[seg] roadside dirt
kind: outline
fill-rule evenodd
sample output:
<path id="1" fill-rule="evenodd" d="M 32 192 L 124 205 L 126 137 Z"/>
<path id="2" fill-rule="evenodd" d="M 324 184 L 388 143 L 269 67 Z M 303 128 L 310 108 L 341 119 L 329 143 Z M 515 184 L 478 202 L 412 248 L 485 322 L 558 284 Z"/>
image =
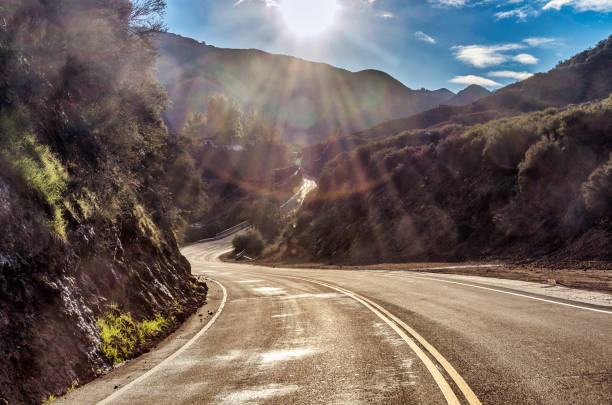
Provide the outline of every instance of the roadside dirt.
<path id="1" fill-rule="evenodd" d="M 334 264 L 312 263 L 281 263 L 262 260 L 253 263 L 271 267 L 330 269 L 340 269 L 353 270 L 360 269 L 406 271 L 479 276 L 536 282 L 552 285 L 557 285 L 591 291 L 597 291 L 607 293 L 612 293 L 612 264 L 596 262 L 583 262 L 559 264 L 537 262 L 533 263 L 514 263 L 510 264 L 492 261 L 488 262 L 456 262 L 450 263 L 446 262 L 432 263 L 399 263 L 367 265 L 356 265 L 346 266 Z M 225 261 L 229 259 L 226 255 L 220 258 Z"/>

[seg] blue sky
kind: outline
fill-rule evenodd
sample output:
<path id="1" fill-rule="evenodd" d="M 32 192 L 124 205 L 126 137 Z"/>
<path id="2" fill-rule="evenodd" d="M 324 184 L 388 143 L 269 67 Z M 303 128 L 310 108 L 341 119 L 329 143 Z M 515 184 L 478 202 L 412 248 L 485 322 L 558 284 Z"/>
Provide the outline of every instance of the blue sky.
<path id="1" fill-rule="evenodd" d="M 274 53 L 281 53 L 330 64 L 354 71 L 372 68 L 387 72 L 410 87 L 435 89 L 443 87 L 456 91 L 471 83 L 482 84 L 493 90 L 534 73 L 550 70 L 560 60 L 566 59 L 612 34 L 612 0 L 511 0 L 507 1 L 439 0 L 408 1 L 392 0 L 168 0 L 166 20 L 169 31 L 220 47 L 235 48 L 255 48 Z M 304 35 L 291 27 L 287 15 L 288 2 L 308 4 L 307 8 L 298 10 L 314 24 L 333 18 L 318 34 Z M 327 5 L 335 2 L 339 6 L 330 12 Z"/>

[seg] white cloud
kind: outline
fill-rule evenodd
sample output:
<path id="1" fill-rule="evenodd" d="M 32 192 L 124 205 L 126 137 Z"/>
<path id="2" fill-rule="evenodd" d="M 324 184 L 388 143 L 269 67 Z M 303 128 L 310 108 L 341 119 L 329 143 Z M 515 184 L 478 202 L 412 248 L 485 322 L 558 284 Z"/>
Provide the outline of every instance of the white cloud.
<path id="1" fill-rule="evenodd" d="M 540 60 L 532 55 L 524 53 L 522 53 L 512 57 L 512 60 L 518 62 L 522 64 L 537 64 Z"/>
<path id="2" fill-rule="evenodd" d="M 510 44 L 506 44 L 491 46 L 474 45 L 460 46 L 455 46 L 451 48 L 455 51 L 455 56 L 461 61 L 476 67 L 482 68 L 492 66 L 499 65 L 511 59 L 511 56 L 501 53 L 502 52 L 521 49 L 525 47 L 524 45 L 512 43 Z"/>
<path id="3" fill-rule="evenodd" d="M 416 38 L 417 39 L 421 41 L 428 42 L 432 44 L 436 44 L 436 40 L 430 36 L 425 33 L 421 31 L 416 31 L 414 34 Z"/>
<path id="4" fill-rule="evenodd" d="M 384 12 L 377 15 L 380 17 L 386 19 L 390 19 L 395 17 L 395 15 L 389 12 Z"/>
<path id="5" fill-rule="evenodd" d="M 527 38 L 522 41 L 528 44 L 528 45 L 532 47 L 536 47 L 549 46 L 558 44 L 558 40 L 556 38 L 538 37 L 530 37 L 532 38 Z"/>
<path id="6" fill-rule="evenodd" d="M 532 17 L 540 15 L 540 11 L 535 9 L 532 5 L 528 4 L 517 8 L 498 12 L 493 15 L 499 20 L 504 19 L 515 18 L 520 21 L 526 21 L 527 17 Z"/>
<path id="7" fill-rule="evenodd" d="M 428 1 L 436 6 L 441 7 L 461 7 L 465 5 L 470 1 L 468 0 L 428 0 Z"/>
<path id="8" fill-rule="evenodd" d="M 491 77 L 510 78 L 518 80 L 524 80 L 529 78 L 534 75 L 533 74 L 528 72 L 526 72 L 504 71 L 495 71 L 487 73 L 487 76 Z"/>
<path id="9" fill-rule="evenodd" d="M 516 9 L 500 12 L 495 13 L 494 16 L 498 19 L 506 19 L 515 17 L 520 20 L 525 20 L 527 16 L 526 12 L 522 9 L 524 8 L 518 8 L 520 9 Z"/>
<path id="10" fill-rule="evenodd" d="M 570 6 L 574 8 L 579 11 L 587 11 L 608 12 L 612 12 L 612 0 L 549 0 L 543 7 L 544 10 L 552 9 L 559 10 L 565 6 Z"/>
<path id="11" fill-rule="evenodd" d="M 578 11 L 593 11 L 605 13 L 612 12 L 612 0 L 539 0 L 535 1 L 517 0 L 506 0 L 496 7 L 502 7 L 505 5 L 519 4 L 523 3 L 527 5 L 522 7 L 510 10 L 495 13 L 496 19 L 501 19 L 515 17 L 524 20 L 526 17 L 539 14 L 539 4 L 544 4 L 542 8 L 544 10 L 552 9 L 559 10 L 564 6 L 568 6 L 572 7 Z M 494 0 L 428 0 L 428 2 L 436 7 L 446 8 L 470 6 L 476 6 L 490 3 Z M 369 0 L 371 4 L 376 0 Z"/>
<path id="12" fill-rule="evenodd" d="M 503 85 L 488 78 L 486 78 L 474 75 L 468 75 L 464 76 L 457 76 L 449 81 L 453 83 L 464 84 L 474 84 L 482 86 L 491 87 L 498 87 Z"/>

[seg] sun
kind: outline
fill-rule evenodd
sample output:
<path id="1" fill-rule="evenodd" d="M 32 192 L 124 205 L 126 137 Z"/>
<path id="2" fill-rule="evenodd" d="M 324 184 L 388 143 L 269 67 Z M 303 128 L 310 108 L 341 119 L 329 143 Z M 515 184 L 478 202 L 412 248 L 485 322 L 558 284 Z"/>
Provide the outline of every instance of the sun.
<path id="1" fill-rule="evenodd" d="M 305 37 L 318 35 L 325 31 L 334 25 L 339 7 L 337 0 L 282 0 L 279 5 L 279 9 L 289 29 L 298 35 Z"/>

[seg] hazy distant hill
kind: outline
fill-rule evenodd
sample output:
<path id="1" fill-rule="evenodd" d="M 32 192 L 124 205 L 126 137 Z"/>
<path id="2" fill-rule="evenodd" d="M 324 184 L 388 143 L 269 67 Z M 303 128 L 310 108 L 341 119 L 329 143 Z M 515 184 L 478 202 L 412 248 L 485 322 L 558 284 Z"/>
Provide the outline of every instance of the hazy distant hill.
<path id="1" fill-rule="evenodd" d="M 560 63 L 553 69 L 546 73 L 537 74 L 526 80 L 507 86 L 484 98 L 466 106 L 451 106 L 445 105 L 405 118 L 387 122 L 360 133 L 359 136 L 367 139 L 382 138 L 394 135 L 405 130 L 425 128 L 444 123 L 472 124 L 485 122 L 495 118 L 544 109 L 550 107 L 560 107 L 608 97 L 612 90 L 612 35 L 607 40 L 603 40 L 592 49 L 583 52 L 566 61 Z"/>
<path id="2" fill-rule="evenodd" d="M 173 105 L 165 116 L 169 126 L 176 130 L 183 127 L 187 113 L 204 110 L 210 95 L 221 93 L 237 100 L 245 111 L 252 107 L 280 124 L 286 138 L 299 144 L 310 144 L 327 138 L 332 133 L 339 131 L 344 134 L 362 130 L 385 121 L 418 113 L 448 102 L 456 95 L 447 89 L 434 90 L 411 90 L 386 73 L 374 70 L 366 70 L 354 73 L 325 64 L 309 62 L 293 57 L 269 54 L 258 50 L 221 49 L 173 34 L 162 33 L 158 35 L 159 53 L 156 76 L 167 90 Z"/>
<path id="3" fill-rule="evenodd" d="M 481 86 L 472 84 L 467 87 L 459 92 L 454 96 L 450 99 L 444 102 L 445 105 L 461 106 L 473 103 L 474 102 L 491 94 L 491 92 L 485 88 Z"/>

